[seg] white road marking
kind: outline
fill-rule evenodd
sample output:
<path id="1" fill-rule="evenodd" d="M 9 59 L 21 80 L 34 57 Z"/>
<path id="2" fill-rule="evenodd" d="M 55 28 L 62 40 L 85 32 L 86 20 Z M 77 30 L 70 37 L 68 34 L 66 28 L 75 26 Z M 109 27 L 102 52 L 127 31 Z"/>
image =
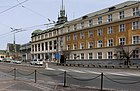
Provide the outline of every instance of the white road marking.
<path id="1" fill-rule="evenodd" d="M 70 71 L 80 73 L 85 73 L 87 72 L 77 70 L 71 69 L 69 69 Z"/>
<path id="2" fill-rule="evenodd" d="M 110 74 L 115 75 L 128 76 L 140 76 L 140 74 L 129 73 L 125 72 L 118 72 L 114 73 L 110 72 L 106 72 L 105 74 Z"/>
<path id="3" fill-rule="evenodd" d="M 68 70 L 64 69 L 60 69 L 50 68 L 44 68 L 47 70 L 56 70 L 63 71 L 64 73 L 64 71 L 68 72 L 72 72 L 83 73 L 90 73 L 97 74 L 101 74 L 101 72 L 97 72 L 89 70 L 83 70 L 83 71 L 72 69 L 66 69 Z M 104 72 L 104 74 L 116 75 L 123 76 L 140 76 L 140 74 L 135 73 L 121 72 Z"/>
<path id="4" fill-rule="evenodd" d="M 99 72 L 91 71 L 89 70 L 85 70 L 86 72 L 96 74 L 102 74 Z"/>
<path id="5" fill-rule="evenodd" d="M 58 70 L 62 71 L 66 71 L 69 72 L 67 70 L 63 69 L 58 69 Z"/>
<path id="6" fill-rule="evenodd" d="M 128 76 L 128 75 L 120 73 L 117 73 L 107 72 L 104 74 L 109 74 L 122 76 Z"/>
<path id="7" fill-rule="evenodd" d="M 44 68 L 47 70 L 54 70 L 56 69 L 50 68 Z"/>

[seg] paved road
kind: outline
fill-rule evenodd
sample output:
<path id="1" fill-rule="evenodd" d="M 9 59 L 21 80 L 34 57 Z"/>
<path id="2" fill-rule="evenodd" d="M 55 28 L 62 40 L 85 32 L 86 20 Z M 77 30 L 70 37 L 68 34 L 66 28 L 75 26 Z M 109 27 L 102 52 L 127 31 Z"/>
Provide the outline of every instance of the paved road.
<path id="1" fill-rule="evenodd" d="M 35 70 L 37 70 L 37 83 L 39 84 L 43 84 L 41 85 L 46 86 L 52 89 L 57 88 L 57 89 L 63 85 L 64 74 L 62 74 L 60 73 L 64 73 L 64 71 L 67 71 L 67 75 L 68 74 L 71 76 L 67 76 L 67 84 L 65 85 L 72 87 L 70 88 L 63 88 L 66 89 L 62 91 L 74 91 L 74 88 L 78 89 L 77 86 L 79 87 L 79 86 L 83 88 L 83 89 L 91 88 L 100 88 L 100 77 L 97 78 L 97 79 L 86 81 L 82 81 L 89 79 L 94 78 L 98 76 L 103 72 L 105 76 L 104 79 L 104 83 L 103 87 L 106 89 L 115 89 L 118 91 L 139 91 L 140 87 L 139 88 L 140 83 L 139 82 L 135 84 L 127 84 L 130 83 L 140 81 L 140 71 L 138 70 L 120 69 L 109 69 L 91 68 L 73 67 L 71 67 L 57 66 L 53 64 L 49 64 L 49 68 L 45 69 L 41 67 L 34 67 L 22 66 L 7 64 L 4 64 L 0 65 L 0 70 L 4 71 L 11 70 L 14 68 L 16 68 L 22 73 L 17 73 L 17 78 L 15 79 L 29 83 L 30 82 L 34 83 L 34 74 L 33 74 L 29 76 L 24 76 L 21 74 L 25 74 L 27 75 Z M 106 79 L 108 78 L 105 77 L 112 78 L 110 79 Z M 73 86 L 73 90 L 71 90 L 72 88 Z M 9 74 L 12 75 L 13 73 Z M 58 85 L 61 84 L 61 86 Z M 41 91 L 41 89 L 40 90 L 37 91 Z M 78 90 L 81 91 L 83 91 L 82 90 Z M 60 75 L 58 76 L 59 73 Z M 32 84 L 27 84 L 30 85 Z M 19 87 L 18 85 L 17 87 Z M 42 88 L 44 87 L 40 87 Z M 87 89 L 86 91 L 88 91 Z M 83 90 L 84 91 L 86 90 Z"/>

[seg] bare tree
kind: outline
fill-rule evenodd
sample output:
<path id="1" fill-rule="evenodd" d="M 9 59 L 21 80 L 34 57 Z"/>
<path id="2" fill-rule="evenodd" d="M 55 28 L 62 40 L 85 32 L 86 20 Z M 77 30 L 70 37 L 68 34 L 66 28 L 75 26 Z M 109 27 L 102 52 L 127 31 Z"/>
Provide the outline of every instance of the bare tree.
<path id="1" fill-rule="evenodd" d="M 128 65 L 126 66 L 131 65 L 131 60 L 132 58 L 136 58 L 138 54 L 139 50 L 140 52 L 140 47 L 136 46 L 136 47 L 130 49 L 130 47 L 125 47 L 124 45 L 120 45 L 116 47 L 114 56 L 118 59 L 123 60 L 124 60 L 124 65 Z"/>

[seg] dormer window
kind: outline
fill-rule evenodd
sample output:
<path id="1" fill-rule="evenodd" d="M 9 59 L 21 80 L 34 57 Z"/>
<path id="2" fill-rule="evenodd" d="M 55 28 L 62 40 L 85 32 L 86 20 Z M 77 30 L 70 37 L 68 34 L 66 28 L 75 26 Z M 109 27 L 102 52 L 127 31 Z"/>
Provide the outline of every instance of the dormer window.
<path id="1" fill-rule="evenodd" d="M 115 7 L 110 7 L 108 11 L 111 12 L 109 11 L 113 11 L 117 8 Z"/>
<path id="2" fill-rule="evenodd" d="M 89 26 L 90 28 L 93 24 L 93 20 L 89 20 Z"/>
<path id="3" fill-rule="evenodd" d="M 102 24 L 102 17 L 99 17 L 98 20 L 98 24 Z"/>
<path id="4" fill-rule="evenodd" d="M 138 7 L 136 7 L 132 9 L 133 11 L 133 16 L 135 16 L 139 15 L 139 11 Z"/>
<path id="5" fill-rule="evenodd" d="M 81 29 L 84 28 L 84 22 L 82 22 L 81 25 Z"/>
<path id="6" fill-rule="evenodd" d="M 120 11 L 122 12 L 119 12 L 120 19 L 123 19 L 125 17 L 124 12 L 125 11 Z"/>
<path id="7" fill-rule="evenodd" d="M 111 22 L 112 20 L 112 14 L 108 15 L 108 22 Z"/>
<path id="8" fill-rule="evenodd" d="M 74 28 L 74 30 L 77 30 L 77 25 L 75 23 Z"/>

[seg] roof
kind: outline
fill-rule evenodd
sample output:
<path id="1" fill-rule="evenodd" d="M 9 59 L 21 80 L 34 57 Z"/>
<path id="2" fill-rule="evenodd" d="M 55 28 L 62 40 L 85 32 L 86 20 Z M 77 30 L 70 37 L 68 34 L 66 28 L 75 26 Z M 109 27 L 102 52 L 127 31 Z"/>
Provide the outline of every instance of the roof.
<path id="1" fill-rule="evenodd" d="M 79 18 L 69 21 L 68 23 L 75 22 L 80 20 L 85 16 L 90 17 L 100 15 L 104 13 L 110 12 L 109 11 L 109 9 L 114 8 L 116 9 L 114 10 L 118 9 L 122 9 L 120 8 L 126 7 L 133 4 L 140 3 L 140 1 L 127 1 L 125 2 L 124 2 L 120 4 L 115 5 L 101 10 L 91 13 L 85 15 Z"/>
<path id="2" fill-rule="evenodd" d="M 65 24 L 66 23 L 58 25 L 57 25 L 48 29 L 44 30 L 36 30 L 32 33 L 32 37 L 40 34 L 52 31 L 58 29 L 62 28 Z"/>

